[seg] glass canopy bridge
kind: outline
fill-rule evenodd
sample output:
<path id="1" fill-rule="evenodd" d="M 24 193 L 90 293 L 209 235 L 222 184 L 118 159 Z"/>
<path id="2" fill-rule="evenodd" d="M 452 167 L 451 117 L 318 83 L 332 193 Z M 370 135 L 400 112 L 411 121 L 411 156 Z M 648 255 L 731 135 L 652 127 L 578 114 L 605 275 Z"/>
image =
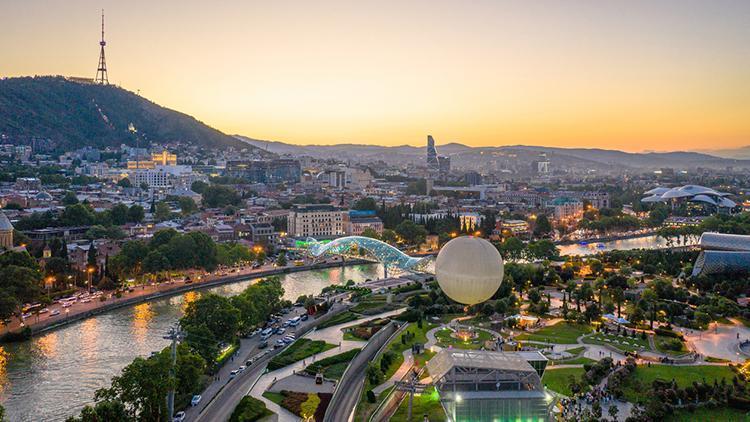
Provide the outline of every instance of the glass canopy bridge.
<path id="1" fill-rule="evenodd" d="M 420 258 L 412 257 L 397 248 L 379 240 L 362 236 L 346 236 L 324 243 L 312 238 L 306 239 L 307 252 L 316 259 L 327 255 L 336 255 L 355 258 L 373 259 L 383 264 L 385 271 L 385 277 L 388 277 L 388 270 L 400 271 L 429 272 L 430 267 L 434 266 L 434 256 Z"/>

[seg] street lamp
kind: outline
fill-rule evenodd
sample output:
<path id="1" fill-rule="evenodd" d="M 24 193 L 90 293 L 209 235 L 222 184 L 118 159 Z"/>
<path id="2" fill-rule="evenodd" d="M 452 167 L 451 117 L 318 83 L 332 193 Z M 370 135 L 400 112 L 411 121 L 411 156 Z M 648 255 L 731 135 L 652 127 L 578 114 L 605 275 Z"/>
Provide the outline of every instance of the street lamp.
<path id="1" fill-rule="evenodd" d="M 87 268 L 88 278 L 88 290 L 89 294 L 91 292 L 93 272 L 96 270 L 91 266 Z"/>
<path id="2" fill-rule="evenodd" d="M 50 293 L 50 289 L 55 280 L 55 278 L 54 276 L 50 276 L 46 278 L 45 283 L 45 285 L 47 292 L 48 297 Z"/>

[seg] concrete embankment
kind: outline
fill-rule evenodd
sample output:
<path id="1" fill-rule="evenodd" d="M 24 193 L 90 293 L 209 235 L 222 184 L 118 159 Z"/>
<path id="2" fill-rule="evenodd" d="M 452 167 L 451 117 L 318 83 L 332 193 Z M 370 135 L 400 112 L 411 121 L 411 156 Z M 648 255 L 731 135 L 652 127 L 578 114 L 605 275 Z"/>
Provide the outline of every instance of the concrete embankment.
<path id="1" fill-rule="evenodd" d="M 206 281 L 187 284 L 176 284 L 171 288 L 129 298 L 125 297 L 118 299 L 110 299 L 93 308 L 73 313 L 61 319 L 42 321 L 28 325 L 31 329 L 32 336 L 47 332 L 81 320 L 117 309 L 163 298 L 178 295 L 190 291 L 204 289 L 226 284 L 284 274 L 352 265 L 370 264 L 373 262 L 362 260 L 349 260 L 344 262 L 317 263 L 313 265 L 278 268 L 247 274 L 239 274 L 220 277 Z M 3 337 L 12 333 L 6 333 Z"/>

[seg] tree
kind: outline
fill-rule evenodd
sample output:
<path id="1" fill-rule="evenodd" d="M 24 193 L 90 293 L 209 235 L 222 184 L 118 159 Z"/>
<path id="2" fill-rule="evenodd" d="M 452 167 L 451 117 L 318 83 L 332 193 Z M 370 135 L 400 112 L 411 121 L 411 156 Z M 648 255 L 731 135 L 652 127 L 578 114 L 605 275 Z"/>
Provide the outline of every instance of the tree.
<path id="1" fill-rule="evenodd" d="M 427 233 L 426 229 L 422 226 L 417 224 L 411 220 L 405 220 L 397 226 L 395 232 L 409 245 L 416 245 L 421 244 L 425 240 Z"/>
<path id="2" fill-rule="evenodd" d="M 185 196 L 181 196 L 178 198 L 178 202 L 180 209 L 181 214 L 184 216 L 190 215 L 196 212 L 198 208 L 194 200 L 190 197 Z"/>
<path id="3" fill-rule="evenodd" d="M 98 390 L 95 394 L 95 401 L 119 401 L 125 405 L 129 415 L 129 419 L 158 422 L 167 420 L 172 415 L 167 415 L 166 400 L 167 393 L 174 383 L 170 376 L 171 360 L 169 353 L 163 352 L 148 358 L 138 357 L 123 369 L 120 375 L 114 376 L 110 387 Z"/>
<path id="4" fill-rule="evenodd" d="M 123 188 L 131 188 L 132 186 L 131 182 L 130 182 L 129 178 L 126 177 L 121 179 L 117 182 L 117 185 Z"/>
<path id="5" fill-rule="evenodd" d="M 525 246 L 523 242 L 519 239 L 515 237 L 510 237 L 505 239 L 502 243 L 500 243 L 498 248 L 500 253 L 505 259 L 513 261 L 523 259 L 525 250 Z"/>
<path id="6" fill-rule="evenodd" d="M 618 420 L 617 417 L 619 411 L 618 407 L 614 404 L 611 404 L 608 410 L 608 413 L 613 422 L 615 422 Z"/>
<path id="7" fill-rule="evenodd" d="M 138 205 L 132 205 L 128 210 L 128 221 L 134 223 L 140 223 L 144 219 L 145 215 L 144 209 Z"/>
<path id="8" fill-rule="evenodd" d="M 167 220 L 171 218 L 171 210 L 168 204 L 163 201 L 161 201 L 156 204 L 154 216 L 157 221 L 163 221 Z"/>
<path id="9" fill-rule="evenodd" d="M 60 218 L 61 225 L 70 227 L 75 226 L 87 226 L 95 224 L 96 216 L 89 206 L 79 203 L 77 204 L 66 206 Z"/>
<path id="10" fill-rule="evenodd" d="M 544 239 L 534 242 L 530 242 L 528 245 L 528 252 L 529 258 L 544 260 L 552 259 L 559 256 L 559 252 L 557 248 L 553 242 L 548 239 Z"/>
<path id="11" fill-rule="evenodd" d="M 0 268 L 0 318 L 7 318 L 18 312 L 21 304 L 34 302 L 41 293 L 40 285 L 41 281 L 41 274 L 38 270 L 26 267 L 14 265 L 8 265 Z"/>
<path id="12" fill-rule="evenodd" d="M 120 226 L 126 224 L 128 221 L 128 207 L 121 203 L 119 203 L 111 208 L 110 213 L 112 224 Z"/>
<path id="13" fill-rule="evenodd" d="M 397 241 L 397 237 L 396 233 L 392 230 L 388 229 L 384 229 L 380 237 L 380 240 L 387 243 L 391 244 L 395 244 Z"/>
<path id="14" fill-rule="evenodd" d="M 205 182 L 201 181 L 197 180 L 199 181 L 194 181 L 191 185 L 191 190 L 202 195 L 209 186 L 209 184 Z"/>
<path id="15" fill-rule="evenodd" d="M 203 198 L 203 203 L 206 207 L 213 208 L 220 208 L 225 207 L 228 205 L 238 205 L 240 202 L 240 198 L 236 191 L 230 187 L 219 185 L 211 185 L 202 192 Z"/>
<path id="16" fill-rule="evenodd" d="M 79 417 L 69 417 L 65 422 L 102 422 L 106 421 L 119 422 L 129 422 L 131 419 L 123 403 L 118 400 L 104 400 L 98 402 L 93 406 L 87 405 L 82 409 Z"/>
<path id="17" fill-rule="evenodd" d="M 61 201 L 63 205 L 67 206 L 76 204 L 79 202 L 77 197 L 74 192 L 70 191 L 66 191 L 66 192 Z"/>
<path id="18" fill-rule="evenodd" d="M 185 310 L 185 314 L 180 320 L 182 327 L 205 325 L 208 330 L 214 334 L 219 341 L 231 341 L 236 335 L 238 331 L 240 314 L 238 310 L 234 307 L 229 299 L 215 294 L 208 294 L 189 304 Z"/>
<path id="19" fill-rule="evenodd" d="M 287 264 L 286 252 L 283 252 L 283 251 L 279 253 L 276 261 L 276 265 L 279 267 L 285 267 Z"/>
<path id="20" fill-rule="evenodd" d="M 547 235 L 552 231 L 552 227 L 550 222 L 548 218 L 545 214 L 540 214 L 537 218 L 534 227 L 534 235 L 537 237 L 543 237 Z"/>
<path id="21" fill-rule="evenodd" d="M 373 198 L 369 197 L 365 197 L 357 201 L 351 209 L 358 210 L 362 210 L 373 211 L 377 209 L 377 203 Z"/>
<path id="22" fill-rule="evenodd" d="M 155 273 L 169 269 L 169 262 L 165 256 L 161 252 L 157 250 L 151 250 L 148 254 L 143 261 L 143 271 L 150 273 Z"/>
<path id="23" fill-rule="evenodd" d="M 98 267 L 98 252 L 94 243 L 92 239 L 89 245 L 89 248 L 87 252 L 87 265 L 94 268 Z"/>
<path id="24" fill-rule="evenodd" d="M 367 227 L 362 231 L 361 236 L 368 237 L 375 239 L 379 239 L 380 236 L 378 234 L 373 228 L 369 227 Z"/>

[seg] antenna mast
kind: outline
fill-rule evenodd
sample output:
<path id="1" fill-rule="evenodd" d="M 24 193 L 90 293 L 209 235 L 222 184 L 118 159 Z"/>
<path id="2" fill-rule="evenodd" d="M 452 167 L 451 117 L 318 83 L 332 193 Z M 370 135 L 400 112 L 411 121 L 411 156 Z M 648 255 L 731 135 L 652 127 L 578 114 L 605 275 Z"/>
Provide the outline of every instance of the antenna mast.
<path id="1" fill-rule="evenodd" d="M 108 80 L 106 64 L 105 57 L 105 47 L 106 43 L 105 38 L 104 15 L 104 11 L 102 8 L 102 17 L 101 38 L 100 45 L 101 47 L 98 67 L 95 79 L 95 83 L 104 85 L 108 85 Z"/>

